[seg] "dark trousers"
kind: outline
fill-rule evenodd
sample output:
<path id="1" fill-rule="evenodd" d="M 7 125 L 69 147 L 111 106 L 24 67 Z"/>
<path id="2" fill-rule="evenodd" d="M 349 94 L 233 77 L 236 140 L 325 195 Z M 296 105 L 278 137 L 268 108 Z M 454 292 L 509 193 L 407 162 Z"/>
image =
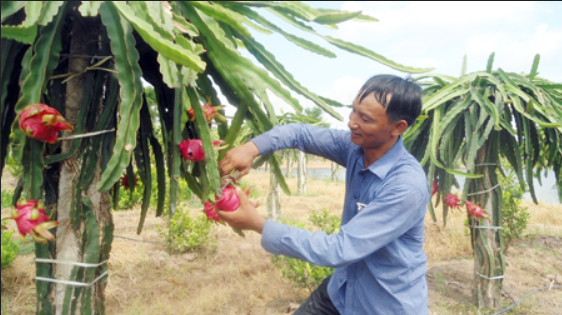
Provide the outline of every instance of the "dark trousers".
<path id="1" fill-rule="evenodd" d="M 314 290 L 310 296 L 292 315 L 340 315 L 340 314 L 333 304 L 328 294 L 327 288 L 330 278 L 331 277 L 327 277 L 316 290 Z"/>

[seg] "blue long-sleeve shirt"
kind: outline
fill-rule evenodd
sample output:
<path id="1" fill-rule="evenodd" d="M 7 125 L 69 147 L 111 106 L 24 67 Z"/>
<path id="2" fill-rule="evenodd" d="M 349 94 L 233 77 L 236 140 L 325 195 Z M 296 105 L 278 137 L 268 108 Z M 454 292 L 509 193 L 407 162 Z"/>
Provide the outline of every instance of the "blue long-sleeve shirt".
<path id="1" fill-rule="evenodd" d="M 424 218 L 430 195 L 425 173 L 417 160 L 405 149 L 401 138 L 385 155 L 365 169 L 363 149 L 350 141 L 350 131 L 342 131 L 300 124 L 292 124 L 278 127 L 253 139 L 261 154 L 273 152 L 280 149 L 297 148 L 307 153 L 322 156 L 346 167 L 346 190 L 340 232 L 330 235 L 320 232 L 312 232 L 267 220 L 263 229 L 261 242 L 264 249 L 271 253 L 305 260 L 317 265 L 336 268 L 328 286 L 328 293 L 334 305 L 342 315 L 413 314 L 428 315 L 427 288 L 425 277 L 427 260 L 423 249 L 424 235 Z"/>

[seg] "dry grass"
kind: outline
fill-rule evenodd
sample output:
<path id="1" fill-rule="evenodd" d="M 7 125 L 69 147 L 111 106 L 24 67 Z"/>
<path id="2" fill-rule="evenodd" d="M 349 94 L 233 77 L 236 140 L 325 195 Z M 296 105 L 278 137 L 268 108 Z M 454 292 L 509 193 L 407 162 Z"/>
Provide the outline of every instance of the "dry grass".
<path id="1" fill-rule="evenodd" d="M 270 261 L 270 256 L 261 248 L 259 235 L 248 232 L 246 238 L 240 238 L 225 226 L 216 226 L 212 234 L 217 240 L 217 249 L 169 257 L 162 244 L 140 243 L 118 238 L 114 240 L 110 261 L 110 275 L 106 293 L 107 314 L 254 314 L 287 314 L 292 303 L 301 303 L 307 296 L 306 292 L 294 288 L 281 277 L 281 273 Z M 429 215 L 426 220 L 426 253 L 428 257 L 428 282 L 430 290 L 430 314 L 478 314 L 470 302 L 473 277 L 472 270 L 472 251 L 464 222 L 465 214 L 454 210 L 449 214 L 447 227 L 442 227 L 441 208 L 436 208 L 439 224 L 433 224 Z M 560 205 L 524 203 L 531 214 L 528 233 L 536 236 L 515 242 L 507 258 L 508 268 L 506 275 L 505 287 L 515 299 L 548 282 L 549 277 L 562 279 L 562 250 Z M 336 216 L 342 212 L 345 183 L 332 183 L 327 181 L 308 179 L 306 196 L 282 196 L 282 218 L 306 222 L 311 212 L 327 210 Z M 2 314 L 33 314 L 35 306 L 34 281 L 34 265 L 28 263 L 33 255 L 18 256 L 13 268 L 2 271 Z M 139 236 L 135 233 L 139 210 L 115 212 L 116 234 L 127 237 L 162 242 L 155 225 L 164 225 L 164 219 L 148 216 L 143 233 Z M 530 314 L 551 314 L 562 307 L 562 296 L 559 291 L 539 293 L 517 308 Z M 264 205 L 269 184 L 269 174 L 251 173 L 244 180 L 256 186 L 259 204 Z M 296 179 L 287 179 L 291 190 L 296 192 Z M 265 206 L 257 208 L 265 216 Z"/>

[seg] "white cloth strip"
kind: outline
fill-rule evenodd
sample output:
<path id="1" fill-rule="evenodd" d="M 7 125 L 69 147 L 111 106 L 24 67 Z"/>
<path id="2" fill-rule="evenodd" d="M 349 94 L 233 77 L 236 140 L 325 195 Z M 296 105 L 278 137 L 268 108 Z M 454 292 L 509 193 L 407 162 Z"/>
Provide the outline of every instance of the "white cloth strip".
<path id="1" fill-rule="evenodd" d="M 93 285 L 97 282 L 102 278 L 108 274 L 108 271 L 105 271 L 105 272 L 95 279 L 90 283 L 86 283 L 71 281 L 54 279 L 41 277 L 35 277 L 35 280 L 38 281 L 49 282 L 63 284 L 72 286 L 83 287 L 89 287 Z"/>
<path id="2" fill-rule="evenodd" d="M 504 275 L 497 276 L 490 278 L 481 274 L 477 273 L 476 274 L 483 278 L 484 278 L 488 280 L 495 280 L 504 279 Z"/>
<path id="3" fill-rule="evenodd" d="M 499 226 L 478 226 L 470 225 L 471 228 L 487 229 L 491 229 L 498 230 L 503 228 Z"/>
<path id="4" fill-rule="evenodd" d="M 475 193 L 467 194 L 467 196 L 471 196 L 481 194 L 487 193 L 495 189 L 501 185 L 499 184 L 496 185 L 489 189 L 484 191 L 476 192 Z"/>
<path id="5" fill-rule="evenodd" d="M 103 261 L 97 264 L 84 263 L 80 262 L 65 261 L 48 259 L 36 258 L 35 261 L 39 263 L 49 263 L 62 264 L 71 265 L 88 268 L 93 268 L 98 267 L 108 262 L 108 260 Z"/>

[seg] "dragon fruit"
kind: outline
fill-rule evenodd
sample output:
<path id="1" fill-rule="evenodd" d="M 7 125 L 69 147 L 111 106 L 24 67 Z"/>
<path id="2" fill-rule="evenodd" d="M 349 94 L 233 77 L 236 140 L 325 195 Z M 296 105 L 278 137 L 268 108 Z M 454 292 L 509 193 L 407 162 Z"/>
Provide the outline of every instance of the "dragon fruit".
<path id="1" fill-rule="evenodd" d="M 185 161 L 189 160 L 196 162 L 203 160 L 205 157 L 205 155 L 202 144 L 202 140 L 198 139 L 193 139 L 191 140 L 184 140 L 178 145 L 182 156 Z"/>
<path id="2" fill-rule="evenodd" d="M 457 195 L 453 194 L 449 194 L 445 196 L 445 204 L 450 207 L 454 209 L 455 208 L 459 208 L 460 206 L 460 200 Z"/>
<path id="3" fill-rule="evenodd" d="M 431 194 L 432 198 L 438 191 L 439 187 L 438 181 L 435 179 L 433 182 Z"/>
<path id="4" fill-rule="evenodd" d="M 29 233 L 33 237 L 36 242 L 45 243 L 48 241 L 55 241 L 54 237 L 48 230 L 58 225 L 58 222 L 54 220 L 50 222 L 50 217 L 46 215 L 43 203 L 41 201 L 33 200 L 21 200 L 16 205 L 16 209 L 13 209 L 10 217 L 4 219 L 11 219 L 15 220 L 19 232 L 22 238 Z"/>
<path id="5" fill-rule="evenodd" d="M 73 126 L 67 123 L 60 113 L 56 109 L 44 104 L 32 104 L 25 107 L 19 115 L 19 126 L 23 133 L 27 136 L 43 142 L 52 143 L 50 144 L 57 143 L 57 136 L 59 131 L 68 130 L 74 130 Z"/>
<path id="6" fill-rule="evenodd" d="M 226 118 L 217 111 L 217 110 L 221 108 L 221 106 L 216 106 L 214 107 L 209 104 L 204 104 L 202 108 L 204 112 L 204 113 L 207 123 L 211 123 L 211 122 L 215 117 L 224 122 L 226 122 Z M 187 111 L 189 118 L 193 121 L 195 121 L 195 114 L 193 108 L 191 108 Z"/>
<path id="7" fill-rule="evenodd" d="M 487 218 L 487 216 L 482 208 L 476 204 L 469 201 L 465 201 L 466 209 L 467 207 L 467 212 L 468 214 L 477 218 Z"/>

